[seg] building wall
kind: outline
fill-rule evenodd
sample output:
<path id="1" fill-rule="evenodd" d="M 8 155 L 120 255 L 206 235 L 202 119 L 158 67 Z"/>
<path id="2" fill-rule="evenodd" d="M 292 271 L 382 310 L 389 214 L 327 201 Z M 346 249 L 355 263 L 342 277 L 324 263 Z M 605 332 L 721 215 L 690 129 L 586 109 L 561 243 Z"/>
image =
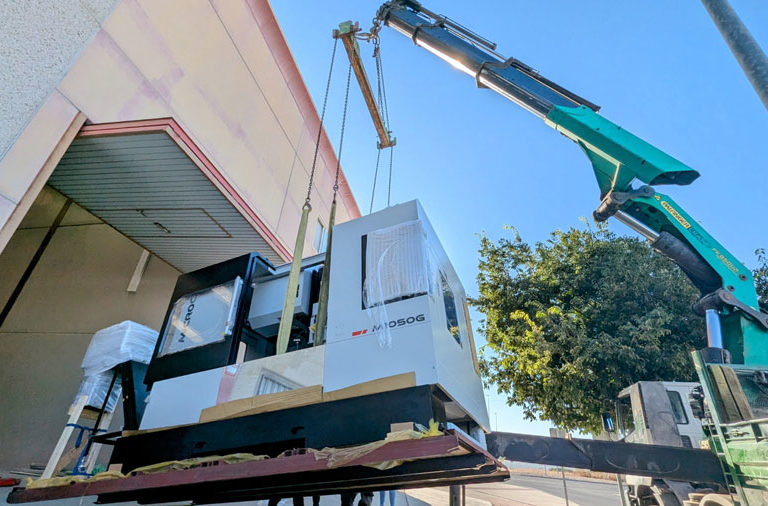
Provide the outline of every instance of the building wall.
<path id="1" fill-rule="evenodd" d="M 26 0 L 22 2 L 0 2 L 0 17 L 3 21 L 0 31 L 0 45 L 3 49 L 0 59 L 3 70 L 0 74 L 0 109 L 3 120 L 0 124 L 0 158 L 2 158 L 68 70 L 84 47 L 100 29 L 117 0 L 72 0 L 57 2 L 46 0 Z"/>
<path id="2" fill-rule="evenodd" d="M 56 147 L 52 140 L 70 125 L 79 112 L 92 124 L 166 117 L 173 117 L 255 211 L 277 239 L 286 261 L 291 255 L 309 177 L 319 119 L 266 0 L 165 0 L 120 0 L 90 40 L 66 38 L 81 50 L 63 78 L 45 100 L 35 96 L 37 112 L 0 163 L 0 186 L 0 223 L 7 223 L 0 233 L 0 248 L 26 210 L 22 199 L 35 200 L 26 192 Z M 336 159 L 326 135 L 322 136 L 310 224 L 328 217 Z M 345 179 L 341 181 L 341 201 L 336 215 L 339 222 L 360 215 Z M 310 225 L 304 253 L 310 253 L 314 228 Z M 57 71 L 42 72 L 47 81 L 57 81 Z M 55 115 L 55 121 L 35 121 L 40 115 Z M 29 24 L 35 21 L 23 17 L 18 24 Z M 42 53 L 53 51 L 42 45 Z M 32 40 L 43 35 L 30 33 Z M 9 42 L 18 46 L 18 39 Z"/>
<path id="3" fill-rule="evenodd" d="M 66 422 L 67 412 L 82 379 L 81 361 L 93 333 L 100 329 L 129 319 L 159 330 L 179 272 L 155 256 L 151 257 L 137 291 L 133 293 L 125 291 L 143 249 L 75 204 L 68 211 L 0 331 L 0 469 L 26 468 L 31 463 L 46 463 Z M 4 304 L 66 198 L 49 187 L 45 187 L 0 257 L 0 305 Z M 115 420 L 113 427 L 118 427 L 120 420 Z"/>
<path id="4" fill-rule="evenodd" d="M 266 0 L 66 0 L 55 2 L 35 0 L 17 5 L 5 1 L 0 8 L 0 44 L 4 49 L 0 93 L 3 121 L 0 127 L 0 304 L 2 308 L 65 198 L 44 185 L 82 125 L 172 117 L 265 225 L 286 261 L 292 256 L 319 126 L 318 115 Z M 136 294 L 125 291 L 142 249 L 80 207 L 73 205 L 0 331 L 0 470 L 46 462 L 66 419 L 66 412 L 81 378 L 79 364 L 93 332 L 127 318 L 159 329 L 178 271 L 153 256 Z M 327 136 L 323 133 L 312 201 L 312 210 L 303 255 L 311 253 L 317 218 L 327 223 L 336 158 Z M 354 199 L 342 175 L 337 222 L 360 216 Z"/>

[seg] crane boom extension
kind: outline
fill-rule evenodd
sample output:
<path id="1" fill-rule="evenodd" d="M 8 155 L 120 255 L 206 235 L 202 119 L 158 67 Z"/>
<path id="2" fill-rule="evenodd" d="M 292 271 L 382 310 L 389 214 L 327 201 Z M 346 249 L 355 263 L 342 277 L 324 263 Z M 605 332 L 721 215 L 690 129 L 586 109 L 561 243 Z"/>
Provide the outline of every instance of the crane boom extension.
<path id="1" fill-rule="evenodd" d="M 360 55 L 359 47 L 356 39 L 356 35 L 360 30 L 357 23 L 347 22 L 341 23 L 338 30 L 334 30 L 333 37 L 341 39 L 364 98 L 365 103 L 372 118 L 379 139 L 378 144 L 378 149 L 390 148 L 396 144 L 396 140 L 391 135 L 391 131 L 388 130 L 381 113 L 378 107 Z"/>
<path id="2" fill-rule="evenodd" d="M 545 78 L 530 67 L 513 58 L 505 58 L 495 52 L 495 45 L 443 16 L 437 15 L 412 0 L 393 0 L 380 6 L 372 32 L 376 32 L 380 23 L 389 26 L 411 39 L 417 45 L 429 51 L 475 79 L 478 86 L 492 89 L 541 118 L 551 127 L 578 144 L 590 160 L 600 191 L 601 202 L 594 214 L 596 220 L 602 221 L 614 216 L 651 239 L 654 247 L 677 262 L 703 294 L 697 310 L 717 309 L 723 330 L 724 346 L 730 353 L 734 362 L 757 366 L 768 366 L 768 347 L 764 344 L 768 331 L 768 315 L 760 313 L 752 273 L 667 195 L 657 192 L 650 186 L 666 184 L 687 185 L 699 177 L 698 172 L 598 114 L 598 106 Z M 633 187 L 635 180 L 645 184 Z"/>

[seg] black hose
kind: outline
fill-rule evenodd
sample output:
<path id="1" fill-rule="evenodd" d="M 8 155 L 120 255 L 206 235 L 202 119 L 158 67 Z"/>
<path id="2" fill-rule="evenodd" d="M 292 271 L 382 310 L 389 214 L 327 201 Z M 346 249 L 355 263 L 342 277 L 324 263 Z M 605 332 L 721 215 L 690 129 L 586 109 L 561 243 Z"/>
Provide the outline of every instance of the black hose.
<path id="1" fill-rule="evenodd" d="M 701 291 L 702 295 L 706 295 L 722 287 L 722 280 L 715 270 L 695 251 L 684 242 L 669 232 L 662 231 L 659 236 L 651 245 L 656 250 L 676 262 L 697 288 Z"/>

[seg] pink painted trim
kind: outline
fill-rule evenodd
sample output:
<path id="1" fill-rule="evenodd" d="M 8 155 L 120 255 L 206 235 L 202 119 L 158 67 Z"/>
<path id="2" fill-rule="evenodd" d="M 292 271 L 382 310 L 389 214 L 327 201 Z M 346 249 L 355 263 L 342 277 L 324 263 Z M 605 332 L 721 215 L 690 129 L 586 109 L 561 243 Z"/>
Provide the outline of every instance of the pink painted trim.
<path id="1" fill-rule="evenodd" d="M 320 118 L 309 93 L 272 10 L 268 0 L 248 0 L 249 7 L 288 87 L 302 115 L 306 127 L 314 138 L 320 125 Z M 359 208 L 342 169 L 339 179 L 339 195 L 351 218 L 356 218 L 361 216 Z M 326 169 L 333 172 L 334 177 L 338 160 L 325 130 L 323 129 L 320 142 L 320 153 L 325 163 Z"/>
<path id="2" fill-rule="evenodd" d="M 196 144 L 173 118 L 160 118 L 154 119 L 87 125 L 78 132 L 78 137 L 121 135 L 136 134 L 154 132 L 163 132 L 167 133 L 208 178 L 222 193 L 244 216 L 277 254 L 287 262 L 292 260 L 292 255 L 290 251 L 270 229 L 225 177 L 205 155 Z"/>

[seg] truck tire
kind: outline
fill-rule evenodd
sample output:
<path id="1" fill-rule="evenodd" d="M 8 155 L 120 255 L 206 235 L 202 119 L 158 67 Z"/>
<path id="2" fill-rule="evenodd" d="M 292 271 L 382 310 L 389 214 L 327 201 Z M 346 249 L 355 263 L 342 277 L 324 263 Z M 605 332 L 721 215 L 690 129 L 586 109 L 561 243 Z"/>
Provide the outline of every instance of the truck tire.
<path id="1" fill-rule="evenodd" d="M 684 501 L 684 506 L 734 506 L 734 503 L 729 495 L 714 493 L 703 494 L 697 493 L 689 494 L 689 500 Z"/>

